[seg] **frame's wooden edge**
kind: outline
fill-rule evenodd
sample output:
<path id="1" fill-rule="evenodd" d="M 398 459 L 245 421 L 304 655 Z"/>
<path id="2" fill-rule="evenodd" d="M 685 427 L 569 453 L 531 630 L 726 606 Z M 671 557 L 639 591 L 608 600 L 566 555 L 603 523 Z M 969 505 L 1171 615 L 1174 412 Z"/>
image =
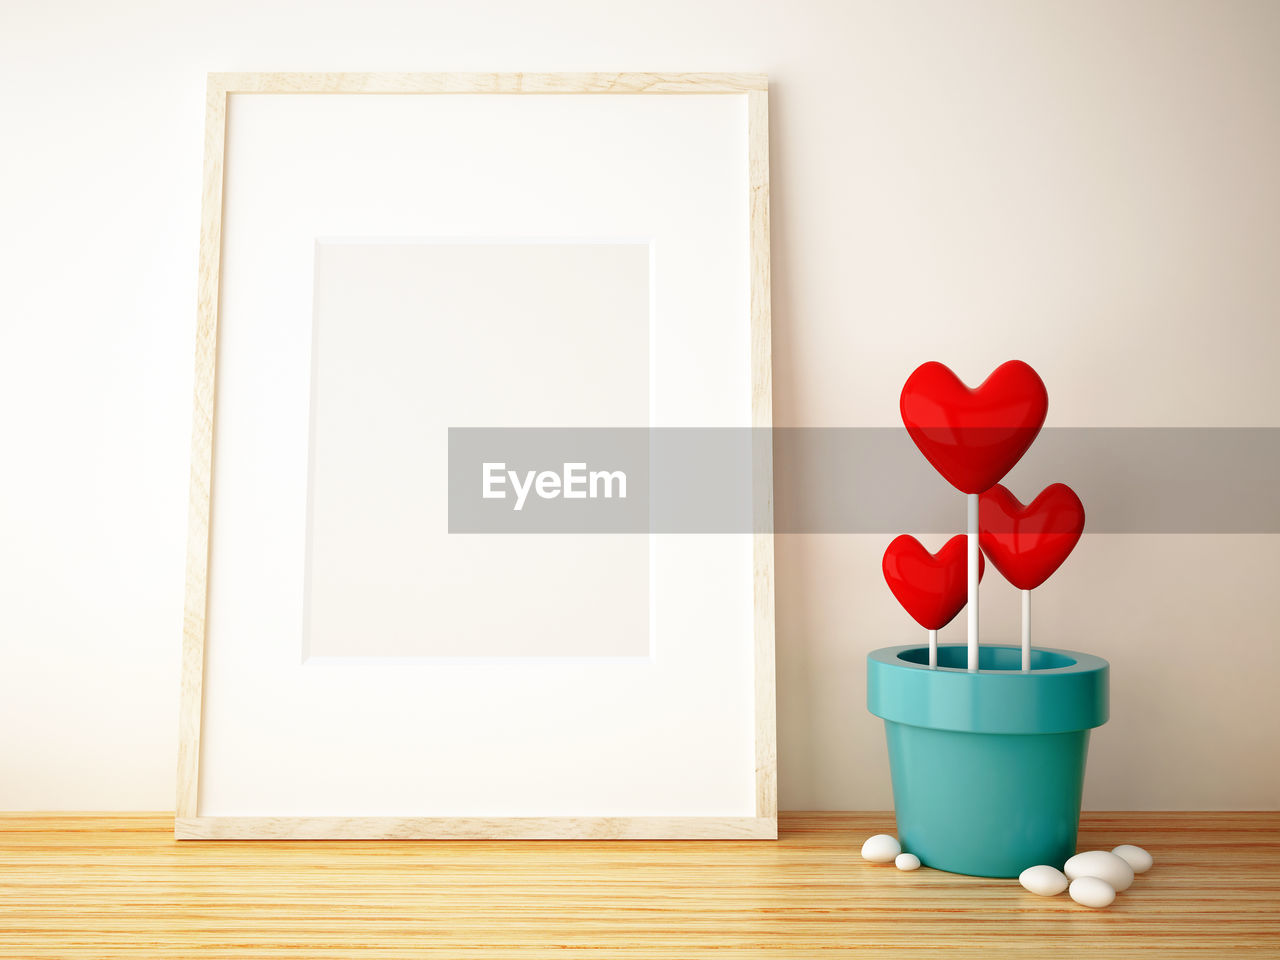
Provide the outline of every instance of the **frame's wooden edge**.
<path id="1" fill-rule="evenodd" d="M 534 818 L 360 817 L 180 817 L 175 818 L 175 837 L 179 840 L 206 839 L 264 839 L 289 840 L 334 839 L 426 839 L 603 840 L 777 839 L 777 817 L 560 817 Z"/>
<path id="2" fill-rule="evenodd" d="M 753 464 L 753 563 L 755 698 L 755 740 L 756 812 L 760 817 L 777 817 L 774 548 L 773 538 L 774 506 L 772 447 L 772 384 L 768 108 L 768 91 L 760 90 L 747 93 L 748 112 L 750 280 Z"/>
<path id="3" fill-rule="evenodd" d="M 202 185 L 202 213 L 199 249 L 197 321 L 195 352 L 187 550 L 178 748 L 176 809 L 179 817 L 195 816 L 197 810 L 210 523 L 214 401 L 218 310 L 219 302 L 223 172 L 226 118 L 226 90 L 211 77 L 207 88 L 204 166 Z"/>
<path id="4" fill-rule="evenodd" d="M 751 73 L 388 73 L 347 72 L 335 73 L 266 73 L 209 73 L 210 88 L 225 93 L 473 93 L 508 94 L 526 93 L 557 94 L 607 93 L 612 94 L 645 93 L 703 94 L 740 93 L 767 90 L 767 75 Z"/>

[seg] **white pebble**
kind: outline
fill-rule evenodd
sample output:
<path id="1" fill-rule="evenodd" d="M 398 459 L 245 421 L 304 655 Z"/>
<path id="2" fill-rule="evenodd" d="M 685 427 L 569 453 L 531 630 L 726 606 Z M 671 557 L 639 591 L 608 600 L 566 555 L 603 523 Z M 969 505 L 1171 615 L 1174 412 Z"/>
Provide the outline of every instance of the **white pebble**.
<path id="1" fill-rule="evenodd" d="M 1138 846 L 1129 844 L 1124 844 L 1114 848 L 1112 852 L 1127 862 L 1136 875 L 1147 872 L 1153 866 L 1153 859 L 1150 853 Z"/>
<path id="2" fill-rule="evenodd" d="M 918 869 L 922 863 L 916 855 L 909 853 L 901 853 L 895 859 L 895 865 L 899 870 L 908 871 L 912 871 Z"/>
<path id="3" fill-rule="evenodd" d="M 1073 881 L 1078 878 L 1091 877 L 1103 880 L 1116 892 L 1121 892 L 1130 887 L 1134 879 L 1134 870 L 1125 860 L 1113 853 L 1106 851 L 1097 850 L 1080 853 L 1067 860 L 1064 869 L 1065 875 Z"/>
<path id="4" fill-rule="evenodd" d="M 865 860 L 884 863 L 893 862 L 901 851 L 900 842 L 892 836 L 880 834 L 872 836 L 865 841 L 861 849 L 861 855 Z"/>
<path id="5" fill-rule="evenodd" d="M 1069 895 L 1076 902 L 1084 906 L 1095 908 L 1100 908 L 1108 906 L 1113 903 L 1116 897 L 1116 890 L 1104 880 L 1090 876 L 1082 876 L 1072 880 L 1069 889 Z"/>
<path id="6" fill-rule="evenodd" d="M 1025 869 L 1019 876 L 1019 881 L 1024 888 L 1033 893 L 1043 896 L 1053 896 L 1059 894 L 1068 888 L 1068 878 L 1060 871 L 1050 865 L 1038 865 Z"/>

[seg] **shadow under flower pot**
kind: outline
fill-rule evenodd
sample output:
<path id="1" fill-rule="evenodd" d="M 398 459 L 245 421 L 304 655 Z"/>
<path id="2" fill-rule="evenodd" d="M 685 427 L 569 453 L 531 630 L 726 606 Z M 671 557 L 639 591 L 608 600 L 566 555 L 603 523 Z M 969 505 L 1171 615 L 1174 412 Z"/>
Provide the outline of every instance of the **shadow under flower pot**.
<path id="1" fill-rule="evenodd" d="M 868 654 L 867 701 L 869 711 L 885 721 L 898 833 L 903 849 L 917 855 L 924 865 L 949 872 L 986 877 L 1016 877 L 1024 868 L 1041 863 L 1061 867 L 1075 851 L 1089 734 L 1108 719 L 1108 662 L 1098 657 L 1073 651 L 1042 648 L 1032 650 L 1031 672 L 1021 672 L 1021 649 L 1011 646 L 981 646 L 978 673 L 968 673 L 965 645 L 939 645 L 937 670 L 929 668 L 927 646 L 907 645 L 879 649 Z"/>

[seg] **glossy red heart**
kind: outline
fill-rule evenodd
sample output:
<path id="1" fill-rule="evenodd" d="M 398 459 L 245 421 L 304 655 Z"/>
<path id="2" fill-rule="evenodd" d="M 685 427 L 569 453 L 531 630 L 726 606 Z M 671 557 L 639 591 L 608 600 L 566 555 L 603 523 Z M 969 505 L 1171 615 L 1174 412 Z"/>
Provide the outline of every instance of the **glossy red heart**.
<path id="1" fill-rule="evenodd" d="M 912 535 L 900 535 L 891 542 L 885 552 L 882 563 L 884 577 L 891 591 L 908 613 L 922 626 L 930 630 L 942 629 L 964 608 L 967 601 L 967 537 L 962 534 L 949 539 L 936 555 L 932 554 Z M 979 552 L 979 580 L 985 569 L 983 558 Z"/>
<path id="2" fill-rule="evenodd" d="M 978 388 L 969 388 L 946 366 L 933 360 L 918 367 L 905 382 L 900 399 L 901 416 L 911 437 L 929 462 L 951 483 L 965 493 L 982 493 L 1003 478 L 1030 446 L 1044 423 L 1048 404 L 1047 390 L 1039 376 L 1028 364 L 1013 359 L 997 367 Z"/>
<path id="3" fill-rule="evenodd" d="M 1084 527 L 1085 515 L 1083 504 L 1073 490 L 1065 484 L 1056 483 L 1046 487 L 1029 505 L 1024 505 L 1004 486 L 998 484 L 982 494 L 979 503 L 980 545 L 996 567 L 1012 585 L 1028 591 L 1039 586 L 1060 567 L 1080 539 Z"/>

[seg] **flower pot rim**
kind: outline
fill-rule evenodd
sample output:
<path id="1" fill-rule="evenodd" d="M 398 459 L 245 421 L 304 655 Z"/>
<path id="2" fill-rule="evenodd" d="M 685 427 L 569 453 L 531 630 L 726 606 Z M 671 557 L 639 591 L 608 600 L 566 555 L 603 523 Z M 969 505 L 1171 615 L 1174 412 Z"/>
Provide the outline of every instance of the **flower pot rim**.
<path id="1" fill-rule="evenodd" d="M 1032 649 L 1033 658 L 1040 653 L 1071 659 L 1073 663 L 1051 667 L 1033 667 L 1031 671 L 1025 673 L 1019 668 L 980 669 L 974 674 L 965 667 L 927 666 L 927 644 L 915 643 L 881 648 L 870 652 L 868 658 L 892 667 L 934 673 L 1009 677 L 1025 680 L 1040 676 L 1075 674 L 1109 669 L 1107 660 L 1095 655 L 1067 649 L 1037 646 Z M 1011 651 L 1021 657 L 1021 647 L 1010 644 L 981 644 L 980 651 Z M 962 643 L 938 644 L 939 657 L 943 657 L 945 651 L 967 651 L 967 645 Z M 903 659 L 902 654 L 920 651 L 924 662 Z"/>
<path id="2" fill-rule="evenodd" d="M 1109 665 L 1103 658 L 1068 650 L 1037 648 L 1072 659 L 1072 664 L 1022 673 L 1020 669 L 989 669 L 971 673 L 964 669 L 937 667 L 901 659 L 902 652 L 921 650 L 919 643 L 877 649 L 867 655 L 867 708 L 885 721 L 932 729 L 985 734 L 1045 734 L 1084 731 L 1104 724 L 1109 716 Z M 1007 662 L 1016 654 L 1020 665 L 1020 648 L 1003 645 L 985 645 L 983 649 L 1004 651 L 998 657 Z"/>

